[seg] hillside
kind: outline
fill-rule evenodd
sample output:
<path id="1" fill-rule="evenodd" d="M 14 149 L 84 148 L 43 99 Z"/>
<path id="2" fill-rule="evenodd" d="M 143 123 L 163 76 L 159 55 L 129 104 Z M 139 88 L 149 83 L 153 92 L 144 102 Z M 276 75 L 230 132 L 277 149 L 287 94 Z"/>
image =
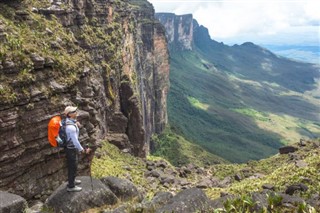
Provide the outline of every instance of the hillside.
<path id="1" fill-rule="evenodd" d="M 288 58 L 294 59 L 295 60 L 319 64 L 320 62 L 320 55 L 319 46 L 315 46 L 295 45 L 262 45 L 265 47 L 278 55 Z"/>
<path id="2" fill-rule="evenodd" d="M 251 161 L 245 164 L 222 164 L 203 167 L 198 167 L 191 163 L 182 167 L 174 167 L 159 157 L 149 156 L 147 162 L 131 156 L 122 152 L 112 145 L 105 143 L 102 148 L 98 149 L 98 157 L 94 159 L 92 167 L 92 172 L 95 178 L 105 177 L 110 175 L 131 180 L 138 188 L 144 194 L 145 198 L 143 202 L 135 201 L 131 201 L 128 206 L 122 202 L 114 206 L 108 206 L 96 209 L 91 212 L 98 212 L 102 209 L 113 209 L 118 208 L 125 212 L 135 212 L 143 209 L 147 212 L 155 212 L 146 210 L 146 203 L 152 199 L 157 192 L 164 191 L 175 194 L 184 189 L 195 187 L 201 188 L 205 190 L 207 197 L 213 201 L 210 205 L 211 212 L 248 212 L 266 212 L 317 212 L 320 208 L 319 192 L 320 188 L 320 181 L 318 173 L 320 163 L 319 156 L 320 140 L 316 141 L 303 141 L 298 144 L 294 144 L 296 151 L 285 154 L 278 154 L 266 159 L 257 161 Z M 290 186 L 299 186 L 303 186 L 303 190 L 297 187 L 292 192 Z M 156 208 L 157 211 L 162 208 Z"/>
<path id="3" fill-rule="evenodd" d="M 155 145 L 151 151 L 152 155 L 164 158 L 174 166 L 182 166 L 187 164 L 192 163 L 198 166 L 206 166 L 210 165 L 223 163 L 227 163 L 227 161 L 220 157 L 209 152 L 202 147 L 187 140 L 182 136 L 177 134 L 174 129 L 172 129 L 168 126 L 162 133 L 158 135 L 153 137 L 153 141 L 154 145 Z"/>
<path id="4" fill-rule="evenodd" d="M 110 213 L 123 212 L 144 212 L 148 213 L 161 212 L 193 213 L 200 212 L 212 213 L 253 212 L 265 213 L 270 212 L 305 212 L 314 213 L 320 211 L 320 181 L 318 172 L 320 168 L 320 140 L 302 141 L 291 146 L 281 147 L 278 154 L 262 160 L 249 162 L 244 164 L 223 164 L 200 166 L 190 163 L 184 166 L 178 167 L 172 165 L 162 158 L 148 155 L 146 159 L 138 158 L 122 151 L 107 141 L 102 142 L 102 146 L 97 149 L 95 157 L 92 162 L 91 167 L 92 180 L 88 177 L 77 177 L 85 181 L 84 192 L 74 195 L 67 194 L 64 198 L 65 185 L 63 185 L 54 193 L 59 202 L 55 201 L 50 197 L 51 203 L 49 207 L 40 203 L 32 207 L 42 212 L 54 212 L 51 207 L 56 206 L 56 212 L 60 209 L 74 209 L 66 212 L 89 212 L 93 213 L 102 212 Z M 102 181 L 106 182 L 110 188 L 103 196 L 104 204 L 99 203 L 99 194 L 106 189 L 101 185 L 97 184 Z M 112 195 L 120 199 L 112 199 Z M 79 203 L 74 200 L 82 199 Z"/>
<path id="5" fill-rule="evenodd" d="M 200 145 L 210 152 L 232 162 L 244 162 L 254 159 L 261 159 L 276 153 L 280 146 L 298 141 L 302 138 L 318 138 L 320 134 L 319 99 L 319 80 L 320 74 L 318 65 L 293 61 L 276 55 L 271 52 L 252 43 L 245 43 L 241 45 L 228 46 L 211 39 L 206 28 L 198 25 L 196 21 L 186 21 L 191 15 L 179 16 L 174 20 L 179 23 L 173 23 L 172 14 L 157 14 L 158 19 L 162 22 L 170 33 L 168 41 L 172 37 L 170 45 L 170 81 L 171 85 L 168 97 L 168 114 L 169 122 L 178 134 L 184 135 L 186 139 Z M 193 46 L 182 47 L 186 38 L 190 38 Z M 182 30 L 176 31 L 176 35 L 171 35 L 175 26 L 182 26 Z M 183 26 L 187 23 L 192 23 L 192 26 Z"/>

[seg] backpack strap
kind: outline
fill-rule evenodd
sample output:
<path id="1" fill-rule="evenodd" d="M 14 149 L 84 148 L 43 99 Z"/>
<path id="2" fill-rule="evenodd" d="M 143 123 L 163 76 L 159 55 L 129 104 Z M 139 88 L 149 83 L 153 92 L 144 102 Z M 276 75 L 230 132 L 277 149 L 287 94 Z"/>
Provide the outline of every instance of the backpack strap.
<path id="1" fill-rule="evenodd" d="M 72 122 L 74 121 L 67 120 L 65 124 L 67 127 L 67 125 L 71 125 L 75 126 L 77 131 L 79 131 L 79 129 L 76 124 L 77 123 Z"/>

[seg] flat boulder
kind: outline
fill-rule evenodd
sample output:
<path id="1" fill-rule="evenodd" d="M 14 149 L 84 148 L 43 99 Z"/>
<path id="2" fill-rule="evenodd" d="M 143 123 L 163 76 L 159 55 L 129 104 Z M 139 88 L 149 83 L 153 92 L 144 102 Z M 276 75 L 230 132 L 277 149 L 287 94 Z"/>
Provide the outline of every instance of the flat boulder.
<path id="1" fill-rule="evenodd" d="M 296 183 L 298 184 L 295 184 L 288 186 L 285 192 L 286 194 L 293 195 L 296 191 L 300 191 L 304 192 L 308 190 L 308 186 L 304 185 L 306 184 L 300 183 Z"/>
<path id="2" fill-rule="evenodd" d="M 200 212 L 205 212 L 209 207 L 209 200 L 206 195 L 201 189 L 195 188 L 190 188 L 192 189 L 187 189 L 180 192 L 175 196 L 168 201 L 168 203 L 161 207 L 156 210 L 156 213 L 172 212 L 177 213 L 184 213 L 189 212 L 187 213 Z"/>
<path id="3" fill-rule="evenodd" d="M 52 195 L 48 198 L 45 204 L 48 208 L 53 210 L 54 212 L 73 213 L 77 213 L 85 211 L 92 208 L 99 207 L 106 205 L 112 205 L 116 204 L 118 200 L 115 194 L 103 183 L 100 180 L 92 178 L 92 184 L 91 183 L 90 177 L 86 176 L 81 177 L 76 177 L 83 182 L 78 186 L 82 187 L 82 191 L 78 192 L 67 192 L 67 183 L 62 184 L 59 188 L 54 191 Z"/>
<path id="4" fill-rule="evenodd" d="M 136 197 L 140 194 L 139 193 L 135 185 L 130 181 L 125 179 L 121 179 L 116 177 L 108 176 L 110 177 L 104 177 L 100 179 L 106 186 L 108 186 L 115 195 L 122 200 L 123 200 L 127 201 Z"/>
<path id="5" fill-rule="evenodd" d="M 208 203 L 210 203 L 210 207 L 213 209 L 224 209 L 224 205 L 228 200 L 232 200 L 236 198 L 236 196 L 227 194 L 223 196 L 221 196 L 221 197 L 214 200 L 212 200 Z"/>
<path id="6" fill-rule="evenodd" d="M 286 154 L 295 152 L 299 149 L 297 147 L 291 146 L 285 146 L 280 148 L 279 149 L 279 153 L 282 154 Z"/>
<path id="7" fill-rule="evenodd" d="M 27 207 L 27 203 L 25 199 L 18 195 L 12 194 L 4 191 L 0 191 L 0 212 L 3 213 L 9 212 L 7 213 L 14 212 L 25 212 L 25 211 Z"/>
<path id="8" fill-rule="evenodd" d="M 144 210 L 146 210 L 146 212 L 152 212 L 152 210 L 158 209 L 160 207 L 166 204 L 169 200 L 173 198 L 173 195 L 169 192 L 157 192 L 151 201 L 147 204 L 145 206 Z"/>

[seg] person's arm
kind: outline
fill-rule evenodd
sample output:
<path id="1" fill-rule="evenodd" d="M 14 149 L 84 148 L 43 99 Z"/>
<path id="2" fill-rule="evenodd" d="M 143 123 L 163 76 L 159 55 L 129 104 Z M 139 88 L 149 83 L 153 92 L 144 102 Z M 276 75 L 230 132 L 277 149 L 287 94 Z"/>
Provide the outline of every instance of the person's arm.
<path id="1" fill-rule="evenodd" d="M 76 128 L 74 125 L 67 125 L 68 130 L 70 138 L 72 141 L 76 149 L 80 152 L 84 151 L 84 150 L 80 143 L 78 139 L 78 136 Z"/>

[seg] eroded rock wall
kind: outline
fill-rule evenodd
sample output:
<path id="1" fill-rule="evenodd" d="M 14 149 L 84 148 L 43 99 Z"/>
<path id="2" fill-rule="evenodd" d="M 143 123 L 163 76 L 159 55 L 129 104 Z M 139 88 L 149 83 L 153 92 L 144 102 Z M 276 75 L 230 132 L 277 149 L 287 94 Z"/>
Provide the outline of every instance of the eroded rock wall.
<path id="1" fill-rule="evenodd" d="M 176 15 L 173 13 L 156 13 L 156 18 L 162 23 L 166 30 L 168 42 L 170 45 L 170 49 L 171 51 L 178 50 L 192 50 L 193 48 L 193 32 L 194 28 L 193 25 L 194 23 L 192 14 L 180 15 Z"/>
<path id="2" fill-rule="evenodd" d="M 47 125 L 50 118 L 55 115 L 60 114 L 68 104 L 79 106 L 79 120 L 82 124 L 80 140 L 82 144 L 96 146 L 104 139 L 137 156 L 145 157 L 148 152 L 151 134 L 162 132 L 167 122 L 166 99 L 169 83 L 169 66 L 166 40 L 162 26 L 153 18 L 154 10 L 147 1 L 78 0 L 68 1 L 54 1 L 43 5 L 27 0 L 22 3 L 16 2 L 0 3 L 0 38 L 3 45 L 0 49 L 0 164 L 0 189 L 9 191 L 21 195 L 27 199 L 45 198 L 66 179 L 66 165 L 63 151 L 50 147 L 47 138 Z M 88 163 L 85 157 L 80 157 L 79 174 L 88 174 Z M 44 24 L 45 20 L 55 21 L 59 24 L 48 25 Z M 34 33 L 40 38 L 36 41 L 31 40 Z M 25 26 L 21 36 L 19 25 Z M 21 52 L 15 49 L 15 45 L 19 45 Z M 23 61 L 16 55 L 22 55 Z M 61 23 L 61 28 L 57 27 Z"/>

